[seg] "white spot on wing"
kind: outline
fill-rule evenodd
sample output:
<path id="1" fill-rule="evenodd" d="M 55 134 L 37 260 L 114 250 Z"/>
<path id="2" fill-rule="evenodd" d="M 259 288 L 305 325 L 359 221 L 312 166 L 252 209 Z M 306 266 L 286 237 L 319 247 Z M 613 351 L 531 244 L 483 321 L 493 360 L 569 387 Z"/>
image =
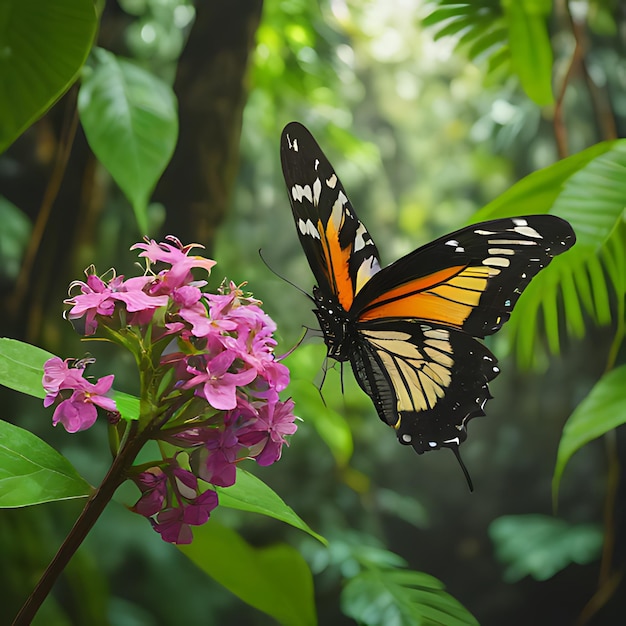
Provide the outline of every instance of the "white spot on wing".
<path id="1" fill-rule="evenodd" d="M 303 198 L 306 198 L 309 202 L 313 203 L 313 197 L 311 187 L 308 185 L 303 186 L 296 184 L 291 188 L 293 200 L 298 202 L 302 202 Z"/>
<path id="2" fill-rule="evenodd" d="M 318 206 L 322 187 L 320 180 L 318 176 L 313 184 L 313 202 L 314 206 Z"/>
<path id="3" fill-rule="evenodd" d="M 543 238 L 536 230 L 528 226 L 518 226 L 513 230 L 523 236 L 539 239 Z"/>
<path id="4" fill-rule="evenodd" d="M 505 248 L 489 248 L 488 251 L 489 254 L 494 256 L 501 255 L 506 255 L 510 256 L 515 254 L 514 250 Z"/>
<path id="5" fill-rule="evenodd" d="M 355 236 L 354 247 L 354 251 L 358 251 L 364 248 L 367 244 L 371 243 L 371 240 L 364 225 L 360 223 L 356 231 Z M 365 238 L 367 235 L 367 241 Z"/>
<path id="6" fill-rule="evenodd" d="M 330 178 L 326 180 L 326 184 L 329 188 L 334 189 L 338 181 L 336 174 L 333 173 Z"/>
<path id="7" fill-rule="evenodd" d="M 501 257 L 490 257 L 482 261 L 483 265 L 489 266 L 500 267 L 509 267 L 511 261 L 507 258 Z"/>
<path id="8" fill-rule="evenodd" d="M 317 229 L 313 223 L 310 219 L 304 220 L 299 218 L 298 223 L 298 227 L 302 235 L 307 235 L 320 240 L 320 235 Z"/>

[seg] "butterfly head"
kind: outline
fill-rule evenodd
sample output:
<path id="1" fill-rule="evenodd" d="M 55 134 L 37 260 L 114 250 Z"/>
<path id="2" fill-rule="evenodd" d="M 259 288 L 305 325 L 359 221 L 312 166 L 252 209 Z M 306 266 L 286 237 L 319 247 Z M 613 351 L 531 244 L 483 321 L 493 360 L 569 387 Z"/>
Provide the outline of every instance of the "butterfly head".
<path id="1" fill-rule="evenodd" d="M 328 356 L 338 361 L 343 362 L 349 360 L 351 355 L 354 341 L 351 330 L 352 326 L 347 313 L 334 295 L 324 295 L 317 285 L 313 290 L 313 295 L 316 307 L 313 311 L 318 319 L 328 351 Z"/>

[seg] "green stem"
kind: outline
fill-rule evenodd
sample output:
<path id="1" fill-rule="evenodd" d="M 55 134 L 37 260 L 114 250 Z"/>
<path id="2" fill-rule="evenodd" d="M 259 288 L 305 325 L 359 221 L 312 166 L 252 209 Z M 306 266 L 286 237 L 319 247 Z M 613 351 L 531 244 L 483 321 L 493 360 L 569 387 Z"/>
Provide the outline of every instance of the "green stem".
<path id="1" fill-rule="evenodd" d="M 131 427 L 133 432 L 113 462 L 101 484 L 87 502 L 83 510 L 68 535 L 32 592 L 24 604 L 13 622 L 13 626 L 28 626 L 50 592 L 59 576 L 96 522 L 111 499 L 119 485 L 126 479 L 128 470 L 147 439 L 147 432 L 138 433 L 138 426 L 135 422 Z"/>

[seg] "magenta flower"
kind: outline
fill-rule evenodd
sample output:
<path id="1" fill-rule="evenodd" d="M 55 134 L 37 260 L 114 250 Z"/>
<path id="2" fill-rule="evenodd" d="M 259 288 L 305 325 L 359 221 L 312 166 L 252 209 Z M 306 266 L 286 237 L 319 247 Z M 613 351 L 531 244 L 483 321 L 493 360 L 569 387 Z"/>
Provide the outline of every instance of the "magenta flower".
<path id="1" fill-rule="evenodd" d="M 193 536 L 191 526 L 204 524 L 209 519 L 211 511 L 218 506 L 218 497 L 216 492 L 209 489 L 180 506 L 163 510 L 158 513 L 152 523 L 155 530 L 160 533 L 164 541 L 176 544 L 188 544 L 192 542 Z"/>
<path id="2" fill-rule="evenodd" d="M 211 268 L 215 265 L 215 261 L 198 256 L 188 256 L 189 251 L 196 247 L 203 247 L 198 244 L 191 244 L 184 247 L 175 237 L 167 237 L 177 245 L 165 243 L 158 243 L 153 240 L 147 240 L 143 243 L 134 244 L 130 249 L 139 249 L 143 251 L 138 256 L 144 257 L 153 263 L 162 262 L 171 265 L 170 269 L 159 274 L 158 286 L 153 287 L 157 293 L 170 293 L 175 289 L 189 283 L 193 280 L 191 273 L 191 268 L 201 268 L 210 273 Z"/>
<path id="3" fill-rule="evenodd" d="M 129 313 L 150 312 L 150 318 L 155 309 L 168 304 L 168 296 L 151 296 L 144 292 L 144 288 L 153 280 L 150 276 L 135 277 L 125 281 L 123 276 L 114 277 L 108 284 L 94 274 L 89 274 L 86 282 L 76 281 L 70 285 L 70 290 L 78 285 L 82 293 L 66 300 L 65 303 L 72 306 L 67 315 L 68 319 L 75 320 L 85 317 L 85 336 L 95 334 L 98 324 L 95 316 L 112 317 L 117 302 L 123 303 Z"/>
<path id="4" fill-rule="evenodd" d="M 57 357 L 53 357 L 44 364 L 44 373 L 42 384 L 47 393 L 44 402 L 44 406 L 48 407 L 59 400 L 53 416 L 53 426 L 61 422 L 67 431 L 72 433 L 84 430 L 92 426 L 97 417 L 97 405 L 110 413 L 117 411 L 115 401 L 104 395 L 110 391 L 114 378 L 113 374 L 103 377 L 94 384 L 84 378 L 84 367 L 69 367 L 70 360 L 64 361 Z"/>
<path id="5" fill-rule="evenodd" d="M 197 469 L 198 476 L 207 482 L 218 486 L 227 487 L 233 485 L 236 480 L 236 464 L 239 452 L 243 447 L 239 442 L 234 430 L 227 426 L 224 430 L 218 429 L 211 429 L 206 431 L 204 446 L 195 452 L 193 458 L 193 464 Z"/>
<path id="6" fill-rule="evenodd" d="M 201 370 L 196 366 L 188 365 L 187 369 L 193 376 L 182 386 L 187 389 L 195 387 L 195 394 L 204 398 L 212 407 L 222 410 L 234 409 L 237 405 L 236 394 L 237 387 L 246 385 L 253 381 L 257 375 L 253 369 L 248 369 L 234 374 L 228 371 L 236 357 L 236 353 L 226 350 L 204 363 L 205 369 Z"/>
<path id="7" fill-rule="evenodd" d="M 65 361 L 58 357 L 53 357 L 45 362 L 42 384 L 47 394 L 44 400 L 44 407 L 50 406 L 56 399 L 59 393 L 63 389 L 80 389 L 85 381 L 83 377 L 84 372 L 84 368 L 80 367 L 70 367 L 71 358 Z"/>
<path id="8" fill-rule="evenodd" d="M 148 470 L 138 475 L 134 480 L 142 492 L 142 496 L 135 505 L 132 510 L 146 517 L 151 517 L 160 511 L 163 506 L 167 493 L 167 476 L 162 469 L 155 467 Z"/>
<path id="9" fill-rule="evenodd" d="M 109 391 L 114 379 L 114 375 L 108 375 L 97 381 L 95 385 L 84 380 L 85 388 L 74 391 L 70 398 L 62 401 L 55 410 L 53 417 L 53 426 L 62 423 L 68 433 L 74 433 L 88 429 L 95 423 L 97 416 L 96 405 L 107 411 L 113 412 L 117 410 L 114 400 L 103 395 Z"/>
<path id="10" fill-rule="evenodd" d="M 294 422 L 295 418 L 293 414 L 294 402 L 290 399 L 284 402 L 266 402 L 258 410 L 258 420 L 246 428 L 244 433 L 239 436 L 240 443 L 251 449 L 250 455 L 254 457 L 259 465 L 266 466 L 272 464 L 280 458 L 283 444 L 289 445 L 285 437 L 296 432 L 297 426 Z"/>
<path id="11" fill-rule="evenodd" d="M 280 401 L 278 394 L 288 386 L 289 370 L 275 358 L 274 321 L 261 309 L 261 302 L 241 290 L 244 285 L 224 281 L 215 294 L 205 292 L 207 281 L 193 278 L 198 269 L 210 273 L 216 262 L 189 253 L 198 245 L 184 245 L 171 236 L 161 244 L 148 239 L 133 246 L 146 261 L 145 275 L 127 279 L 110 271 L 111 278 L 97 276 L 91 267 L 85 281 L 72 282 L 67 317 L 88 336 L 107 340 L 129 350 L 140 368 L 141 410 L 129 439 L 121 439 L 125 446 L 135 435 L 159 441 L 159 456 L 140 469 L 130 469 L 131 477 L 141 493 L 131 510 L 147 518 L 165 541 L 182 545 L 193 541 L 192 527 L 206 523 L 219 500 L 214 488 L 232 486 L 237 479 L 237 464 L 252 457 L 261 465 L 269 465 L 279 459 L 288 437 L 296 431 L 292 400 Z M 113 375 L 92 381 L 85 378 L 85 368 L 92 360 L 64 361 L 56 356 L 44 365 L 45 407 L 55 405 L 53 424 L 61 423 L 69 433 L 88 429 L 97 418 L 99 408 L 112 412 L 118 410 L 110 397 Z M 117 414 L 115 443 L 123 429 L 126 416 Z"/>

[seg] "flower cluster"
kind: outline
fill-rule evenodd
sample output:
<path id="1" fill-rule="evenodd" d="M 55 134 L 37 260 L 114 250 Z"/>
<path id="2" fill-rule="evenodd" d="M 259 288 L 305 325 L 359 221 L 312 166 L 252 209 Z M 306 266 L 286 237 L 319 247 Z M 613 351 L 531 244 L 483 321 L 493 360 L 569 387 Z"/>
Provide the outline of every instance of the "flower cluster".
<path id="1" fill-rule="evenodd" d="M 273 356 L 275 323 L 260 309 L 260 302 L 243 293 L 236 284 L 224 282 L 216 294 L 204 291 L 207 281 L 194 279 L 192 269 L 210 271 L 216 262 L 190 253 L 194 246 L 184 246 L 172 237 L 166 242 L 147 241 L 133 245 L 148 266 L 144 276 L 126 279 L 114 275 L 107 280 L 89 269 L 86 281 L 71 284 L 67 318 L 87 336 L 102 336 L 133 351 L 142 379 L 140 428 L 147 438 L 161 441 L 162 460 L 138 468 L 131 476 L 142 494 L 132 510 L 147 517 L 166 542 L 189 543 L 192 537 L 190 526 L 205 523 L 219 498 L 212 486 L 228 487 L 235 483 L 237 462 L 252 457 L 261 465 L 270 465 L 279 459 L 287 437 L 296 431 L 292 401 L 278 398 L 289 382 L 289 371 Z M 96 419 L 96 406 L 115 412 L 115 402 L 104 395 L 111 389 L 113 376 L 107 376 L 92 384 L 83 377 L 84 369 L 55 358 L 45 364 L 46 407 L 59 400 L 53 423 L 61 422 L 70 433 L 90 427 Z M 156 265 L 164 267 L 157 274 Z"/>

